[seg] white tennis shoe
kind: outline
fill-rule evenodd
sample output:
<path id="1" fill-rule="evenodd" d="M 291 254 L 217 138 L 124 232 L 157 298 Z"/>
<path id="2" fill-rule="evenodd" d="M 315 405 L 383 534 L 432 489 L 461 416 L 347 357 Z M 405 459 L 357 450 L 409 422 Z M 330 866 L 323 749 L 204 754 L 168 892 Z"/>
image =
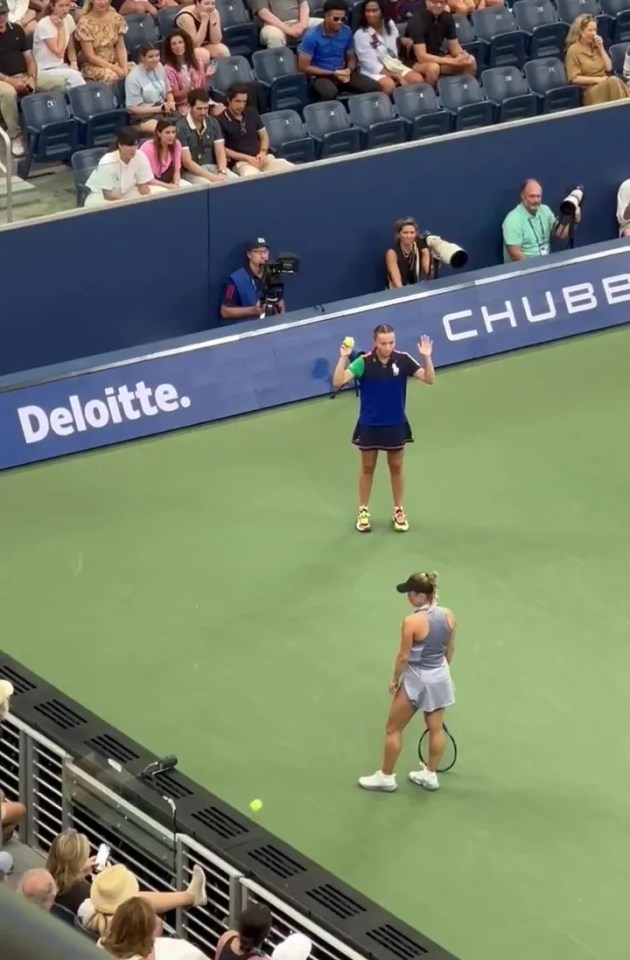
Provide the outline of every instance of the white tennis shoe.
<path id="1" fill-rule="evenodd" d="M 434 791 L 439 789 L 439 783 L 436 772 L 430 771 L 424 766 L 420 769 L 409 773 L 408 778 L 411 782 L 427 790 Z"/>
<path id="2" fill-rule="evenodd" d="M 380 770 L 374 774 L 369 776 L 360 777 L 357 784 L 363 789 L 371 791 L 389 792 L 393 792 L 397 790 L 396 774 L 390 775 L 386 775 Z"/>

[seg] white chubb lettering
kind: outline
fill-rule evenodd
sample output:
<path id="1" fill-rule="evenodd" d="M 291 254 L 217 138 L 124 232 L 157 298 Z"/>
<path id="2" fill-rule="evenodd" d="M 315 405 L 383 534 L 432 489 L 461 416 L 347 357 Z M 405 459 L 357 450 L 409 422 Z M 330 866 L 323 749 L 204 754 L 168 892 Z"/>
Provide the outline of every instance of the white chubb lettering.
<path id="1" fill-rule="evenodd" d="M 562 292 L 568 313 L 570 314 L 592 310 L 597 307 L 597 301 L 592 284 L 588 283 L 585 283 L 563 288 Z"/>
<path id="2" fill-rule="evenodd" d="M 630 275 L 625 274 L 606 278 L 603 281 L 603 287 L 608 303 L 613 304 L 624 302 L 630 300 Z"/>
<path id="3" fill-rule="evenodd" d="M 143 417 L 174 413 L 181 408 L 187 409 L 192 405 L 188 396 L 180 397 L 175 386 L 169 383 L 162 383 L 153 388 L 141 380 L 133 388 L 123 385 L 118 388 L 106 386 L 101 397 L 93 397 L 84 402 L 75 394 L 68 396 L 67 407 L 55 407 L 49 412 L 36 404 L 18 408 L 17 413 L 23 436 L 27 444 L 39 443 L 51 434 L 63 437 L 79 432 L 100 429 L 112 424 L 121 424 L 127 421 L 135 421 Z"/>
<path id="4" fill-rule="evenodd" d="M 508 320 L 510 327 L 516 327 L 517 323 L 513 307 L 511 302 L 505 300 L 505 310 L 492 314 L 486 306 L 482 306 L 481 311 L 484 324 L 488 333 L 494 333 L 494 324 L 503 321 Z"/>
<path id="5" fill-rule="evenodd" d="M 457 333 L 453 329 L 453 322 L 470 318 L 474 315 L 471 310 L 466 310 L 447 314 L 443 316 L 443 324 L 448 340 L 455 341 L 471 338 L 478 336 L 478 332 L 474 328 L 461 331 Z"/>
<path id="6" fill-rule="evenodd" d="M 547 312 L 533 313 L 530 305 L 530 301 L 528 297 L 523 297 L 523 305 L 526 317 L 529 322 L 534 323 L 555 318 L 556 314 L 556 309 L 551 292 L 546 291 L 544 295 L 547 305 Z"/>

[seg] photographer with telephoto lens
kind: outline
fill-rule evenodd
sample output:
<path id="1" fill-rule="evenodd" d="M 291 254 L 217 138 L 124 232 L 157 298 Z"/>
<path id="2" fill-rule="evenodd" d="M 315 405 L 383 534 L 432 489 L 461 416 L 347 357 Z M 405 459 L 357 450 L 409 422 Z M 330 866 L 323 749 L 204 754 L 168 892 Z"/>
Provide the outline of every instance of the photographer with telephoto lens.
<path id="1" fill-rule="evenodd" d="M 520 203 L 508 213 L 503 222 L 502 227 L 504 250 L 504 262 L 511 262 L 550 254 L 551 241 L 566 241 L 571 239 L 576 224 L 580 222 L 581 216 L 580 204 L 583 190 L 579 187 L 562 201 L 560 215 L 556 216 L 548 205 L 542 203 L 542 185 L 534 179 L 526 179 L 520 187 Z M 573 194 L 580 190 L 579 202 L 574 202 Z"/>

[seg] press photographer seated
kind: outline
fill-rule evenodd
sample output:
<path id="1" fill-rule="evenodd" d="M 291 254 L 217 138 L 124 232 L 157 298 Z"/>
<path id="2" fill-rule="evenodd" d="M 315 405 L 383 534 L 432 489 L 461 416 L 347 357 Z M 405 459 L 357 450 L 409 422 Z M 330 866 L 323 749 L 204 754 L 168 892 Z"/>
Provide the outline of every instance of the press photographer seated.
<path id="1" fill-rule="evenodd" d="M 553 212 L 550 207 L 542 203 L 542 185 L 537 181 L 529 178 L 520 187 L 520 202 L 504 219 L 502 229 L 504 248 L 504 262 L 510 262 L 549 254 L 552 240 L 557 241 L 567 240 L 570 236 L 572 224 L 579 223 L 581 215 L 579 206 L 576 207 L 573 217 L 567 216 L 560 219 Z"/>
<path id="2" fill-rule="evenodd" d="M 262 317 L 267 312 L 280 315 L 284 310 L 284 301 L 280 300 L 272 305 L 274 309 L 266 311 L 264 278 L 265 266 L 269 259 L 269 248 L 266 240 L 260 237 L 251 241 L 246 248 L 247 265 L 236 270 L 229 277 L 224 289 L 220 310 L 220 316 L 223 321 L 235 321 Z"/>
<path id="3" fill-rule="evenodd" d="M 431 276 L 431 256 L 425 239 L 420 234 L 417 223 L 411 218 L 405 218 L 398 221 L 394 224 L 395 243 L 393 247 L 388 249 L 385 254 L 386 284 L 390 289 L 415 284 Z"/>

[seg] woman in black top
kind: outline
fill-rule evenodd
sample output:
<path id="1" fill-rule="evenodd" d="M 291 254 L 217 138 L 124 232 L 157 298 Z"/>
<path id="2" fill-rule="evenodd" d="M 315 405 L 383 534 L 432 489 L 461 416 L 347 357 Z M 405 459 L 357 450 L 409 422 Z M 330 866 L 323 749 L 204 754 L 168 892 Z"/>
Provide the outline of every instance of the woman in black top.
<path id="1" fill-rule="evenodd" d="M 394 226 L 395 236 L 395 245 L 386 251 L 385 258 L 387 285 L 390 289 L 415 284 L 430 277 L 431 271 L 431 257 L 425 240 L 420 235 L 417 223 L 411 218 L 406 218 L 396 222 Z"/>
<path id="2" fill-rule="evenodd" d="M 90 856 L 90 845 L 87 837 L 70 828 L 55 837 L 49 850 L 46 867 L 53 877 L 57 886 L 57 894 L 55 903 L 76 914 L 84 901 L 89 899 L 90 893 L 91 874 L 95 858 Z"/>
<path id="3" fill-rule="evenodd" d="M 254 904 L 244 910 L 239 920 L 237 930 L 230 930 L 221 936 L 218 942 L 215 955 L 215 960 L 248 960 L 248 958 L 264 956 L 262 949 L 264 943 L 271 929 L 272 921 L 272 916 L 270 911 L 266 906 Z"/>

